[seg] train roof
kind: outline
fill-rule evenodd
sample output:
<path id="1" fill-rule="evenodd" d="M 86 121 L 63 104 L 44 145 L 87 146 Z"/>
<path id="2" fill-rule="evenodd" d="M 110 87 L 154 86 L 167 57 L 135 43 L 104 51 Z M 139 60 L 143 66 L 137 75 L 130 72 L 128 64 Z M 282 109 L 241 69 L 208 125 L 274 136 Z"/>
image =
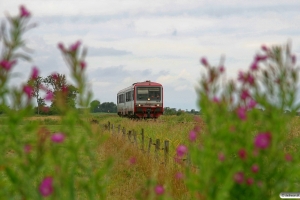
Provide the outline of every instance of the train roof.
<path id="1" fill-rule="evenodd" d="M 163 86 L 159 83 L 155 82 L 151 82 L 150 80 L 147 80 L 143 82 L 138 82 L 134 83 L 130 86 L 126 88 L 119 91 L 118 93 L 121 93 L 128 90 L 129 89 L 134 87 L 135 86 Z"/>

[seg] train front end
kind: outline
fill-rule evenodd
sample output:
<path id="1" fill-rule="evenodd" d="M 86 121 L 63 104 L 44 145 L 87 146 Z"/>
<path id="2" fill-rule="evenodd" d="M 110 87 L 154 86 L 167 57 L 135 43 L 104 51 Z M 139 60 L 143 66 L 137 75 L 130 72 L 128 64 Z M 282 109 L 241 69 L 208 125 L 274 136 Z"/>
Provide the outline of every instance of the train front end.
<path id="1" fill-rule="evenodd" d="M 157 118 L 161 115 L 163 114 L 163 88 L 161 84 L 149 81 L 144 82 L 135 84 L 134 95 L 134 112 L 136 117 L 141 118 Z"/>

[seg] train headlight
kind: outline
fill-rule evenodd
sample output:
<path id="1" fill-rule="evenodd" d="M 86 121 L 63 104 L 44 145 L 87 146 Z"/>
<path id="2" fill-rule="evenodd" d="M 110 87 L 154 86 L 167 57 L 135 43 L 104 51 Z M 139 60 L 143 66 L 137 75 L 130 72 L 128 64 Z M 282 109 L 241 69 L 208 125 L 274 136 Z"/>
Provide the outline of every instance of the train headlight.
<path id="1" fill-rule="evenodd" d="M 156 105 L 159 106 L 159 104 Z"/>
<path id="2" fill-rule="evenodd" d="M 150 98 L 148 98 L 148 101 L 150 101 Z"/>
<path id="3" fill-rule="evenodd" d="M 141 104 L 138 104 L 138 106 L 141 106 Z"/>

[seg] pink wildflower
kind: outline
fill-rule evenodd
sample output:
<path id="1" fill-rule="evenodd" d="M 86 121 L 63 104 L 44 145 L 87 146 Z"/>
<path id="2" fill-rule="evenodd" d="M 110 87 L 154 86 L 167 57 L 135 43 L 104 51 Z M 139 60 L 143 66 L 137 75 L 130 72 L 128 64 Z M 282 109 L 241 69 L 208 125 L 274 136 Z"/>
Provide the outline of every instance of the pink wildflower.
<path id="1" fill-rule="evenodd" d="M 42 181 L 40 185 L 39 186 L 39 190 L 42 196 L 45 197 L 46 197 L 52 194 L 53 192 L 53 181 L 52 177 L 45 177 Z"/>
<path id="2" fill-rule="evenodd" d="M 197 136 L 196 132 L 193 130 L 191 131 L 190 131 L 189 135 L 189 139 L 192 143 L 193 142 L 196 140 Z"/>
<path id="3" fill-rule="evenodd" d="M 248 74 L 247 78 L 247 82 L 251 85 L 255 84 L 254 83 L 254 78 L 252 74 Z"/>
<path id="4" fill-rule="evenodd" d="M 263 45 L 262 44 L 261 49 L 266 52 L 267 50 L 268 52 L 268 49 L 266 45 Z"/>
<path id="5" fill-rule="evenodd" d="M 181 172 L 177 172 L 175 176 L 176 179 L 183 179 L 184 177 L 184 176 Z"/>
<path id="6" fill-rule="evenodd" d="M 248 108 L 251 109 L 255 107 L 257 103 L 256 102 L 255 100 L 251 99 L 250 100 L 248 104 Z"/>
<path id="7" fill-rule="evenodd" d="M 220 66 L 219 70 L 222 74 L 225 70 L 224 66 Z"/>
<path id="8" fill-rule="evenodd" d="M 21 7 L 20 5 L 20 16 L 26 18 L 30 16 L 30 12 L 22 5 Z"/>
<path id="9" fill-rule="evenodd" d="M 258 55 L 258 53 L 255 57 L 255 61 L 257 61 L 257 62 L 266 60 L 268 57 L 267 55 Z"/>
<path id="10" fill-rule="evenodd" d="M 30 154 L 31 149 L 31 145 L 27 144 L 24 146 L 24 152 L 28 154 L 29 152 Z"/>
<path id="11" fill-rule="evenodd" d="M 288 161 L 292 161 L 292 156 L 290 154 L 286 154 L 285 156 L 285 160 Z"/>
<path id="12" fill-rule="evenodd" d="M 253 62 L 250 67 L 251 71 L 257 71 L 258 69 L 258 63 L 257 62 Z"/>
<path id="13" fill-rule="evenodd" d="M 225 156 L 221 151 L 218 155 L 218 159 L 222 162 L 225 160 Z"/>
<path id="14" fill-rule="evenodd" d="M 220 103 L 220 101 L 217 97 L 213 97 L 213 102 L 216 103 Z"/>
<path id="15" fill-rule="evenodd" d="M 135 157 L 131 157 L 129 160 L 129 163 L 132 165 L 136 164 L 136 158 Z"/>
<path id="16" fill-rule="evenodd" d="M 68 87 L 64 85 L 62 87 L 62 91 L 63 93 L 67 93 L 68 91 Z"/>
<path id="17" fill-rule="evenodd" d="M 252 165 L 251 169 L 253 173 L 257 173 L 259 170 L 259 166 L 257 164 L 253 164 L 255 165 Z"/>
<path id="18" fill-rule="evenodd" d="M 53 98 L 53 92 L 49 90 L 46 95 L 45 98 L 46 101 L 51 101 Z"/>
<path id="19" fill-rule="evenodd" d="M 240 119 L 244 121 L 245 121 L 247 117 L 246 114 L 246 109 L 243 107 L 239 107 L 237 110 L 237 114 Z"/>
<path id="20" fill-rule="evenodd" d="M 23 87 L 23 92 L 27 94 L 26 95 L 28 96 L 28 99 L 29 97 L 30 99 L 33 94 L 33 88 L 31 86 L 27 85 L 26 85 L 24 86 Z"/>
<path id="21" fill-rule="evenodd" d="M 81 43 L 82 42 L 78 41 L 77 42 L 71 45 L 69 50 L 72 52 L 78 51 L 77 50 L 79 47 Z"/>
<path id="22" fill-rule="evenodd" d="M 245 160 L 247 157 L 247 153 L 245 149 L 240 149 L 238 152 L 239 157 L 243 160 Z"/>
<path id="23" fill-rule="evenodd" d="M 244 89 L 244 91 L 243 89 L 240 96 L 242 100 L 246 100 L 249 96 L 250 98 L 250 95 L 248 91 L 249 90 Z"/>
<path id="24" fill-rule="evenodd" d="M 10 62 L 6 60 L 4 60 L 0 61 L 0 63 L 1 67 L 7 71 L 9 71 L 11 68 L 16 62 L 17 61 L 12 61 Z"/>
<path id="25" fill-rule="evenodd" d="M 65 50 L 65 48 L 63 44 L 61 43 L 59 43 L 58 46 L 59 49 L 64 52 Z"/>
<path id="26" fill-rule="evenodd" d="M 80 64 L 80 66 L 82 70 L 85 69 L 86 65 L 86 62 L 85 61 L 81 61 Z"/>
<path id="27" fill-rule="evenodd" d="M 162 195 L 164 192 L 164 187 L 160 185 L 157 185 L 155 188 L 155 193 L 158 195 Z"/>
<path id="28" fill-rule="evenodd" d="M 244 182 L 244 173 L 242 172 L 239 172 L 235 173 L 233 178 L 236 183 L 241 184 Z"/>
<path id="29" fill-rule="evenodd" d="M 181 157 L 185 155 L 186 154 L 188 149 L 187 148 L 187 147 L 183 145 L 179 145 L 176 150 L 177 152 L 177 156 Z"/>
<path id="30" fill-rule="evenodd" d="M 62 143 L 64 141 L 65 137 L 63 133 L 57 132 L 59 133 L 54 133 L 51 138 L 52 141 L 56 143 Z"/>
<path id="31" fill-rule="evenodd" d="M 246 181 L 247 185 L 252 185 L 254 182 L 253 178 L 248 178 Z"/>
<path id="32" fill-rule="evenodd" d="M 39 71 L 37 67 L 33 67 L 32 72 L 31 79 L 37 79 L 38 77 Z"/>
<path id="33" fill-rule="evenodd" d="M 208 62 L 206 58 L 202 57 L 204 58 L 200 58 L 202 59 L 200 60 L 202 64 L 203 65 L 207 67 L 208 66 Z"/>
<path id="34" fill-rule="evenodd" d="M 56 81 L 57 81 L 59 77 L 57 73 L 53 73 L 55 74 L 52 74 L 52 78 Z"/>
<path id="35" fill-rule="evenodd" d="M 270 145 L 271 139 L 271 134 L 270 132 L 266 132 L 264 133 L 260 133 L 257 135 L 256 135 L 254 143 L 256 147 L 261 149 L 265 149 Z"/>

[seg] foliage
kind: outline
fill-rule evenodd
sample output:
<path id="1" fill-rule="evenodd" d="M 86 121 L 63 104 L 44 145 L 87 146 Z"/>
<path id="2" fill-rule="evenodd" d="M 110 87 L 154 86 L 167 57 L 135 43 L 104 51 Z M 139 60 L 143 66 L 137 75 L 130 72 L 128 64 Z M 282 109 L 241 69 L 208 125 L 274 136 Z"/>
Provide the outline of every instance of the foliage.
<path id="1" fill-rule="evenodd" d="M 300 105 L 296 103 L 297 92 L 298 70 L 295 60 L 295 56 L 291 54 L 290 45 L 282 47 L 275 46 L 270 48 L 262 46 L 263 54 L 256 55 L 248 71 L 239 73 L 238 82 L 231 80 L 222 86 L 224 66 L 212 67 L 204 57 L 201 62 L 207 70 L 207 74 L 203 74 L 198 92 L 199 96 L 199 104 L 202 110 L 203 119 L 207 127 L 201 130 L 191 130 L 190 135 L 190 141 L 189 150 L 192 164 L 199 170 L 195 171 L 187 167 L 187 185 L 196 197 L 206 199 L 277 199 L 279 194 L 284 191 L 298 192 L 299 168 L 299 156 L 297 156 L 297 150 L 299 139 L 290 136 L 291 128 L 289 123 L 294 117 Z M 254 107 L 256 107 L 265 108 L 264 113 Z M 284 114 L 285 108 L 292 112 Z"/>
<path id="2" fill-rule="evenodd" d="M 90 104 L 90 112 L 93 113 L 97 112 L 98 109 L 99 111 L 100 105 L 100 101 L 96 100 L 93 100 Z"/>
<path id="3" fill-rule="evenodd" d="M 99 111 L 101 112 L 116 113 L 117 113 L 117 105 L 115 103 L 111 102 L 102 102 L 104 103 L 100 104 Z"/>
<path id="4" fill-rule="evenodd" d="M 2 26 L 1 36 L 0 75 L 0 106 L 6 114 L 2 121 L 5 125 L 1 126 L 0 143 L 0 184 L 1 188 L 0 193 L 0 199 L 40 199 L 45 196 L 51 199 L 101 199 L 105 198 L 105 186 L 107 181 L 106 177 L 112 164 L 111 160 L 101 160 L 95 159 L 96 151 L 102 140 L 100 134 L 94 134 L 88 121 L 85 112 L 81 117 L 75 109 L 75 101 L 68 101 L 68 99 L 75 99 L 78 93 L 79 107 L 88 107 L 91 97 L 91 93 L 86 86 L 85 69 L 86 65 L 85 60 L 86 50 L 81 50 L 79 41 L 73 44 L 67 49 L 63 44 L 59 44 L 59 48 L 70 69 L 75 85 L 66 87 L 53 85 L 54 89 L 41 98 L 47 100 L 55 99 L 55 105 L 57 112 L 61 113 L 60 120 L 62 126 L 55 126 L 55 129 L 50 129 L 34 121 L 27 121 L 33 113 L 32 97 L 34 92 L 32 83 L 38 78 L 38 72 L 34 66 L 29 83 L 24 83 L 19 87 L 9 87 L 8 82 L 11 78 L 12 70 L 19 58 L 30 58 L 26 55 L 21 53 L 20 49 L 26 49 L 23 33 L 31 27 L 29 23 L 31 14 L 25 7 L 21 6 L 19 15 L 14 17 L 7 16 L 9 27 Z M 11 108 L 6 107 L 6 99 L 11 99 Z M 60 75 L 63 84 L 64 75 Z M 44 104 L 41 100 L 37 104 Z"/>

